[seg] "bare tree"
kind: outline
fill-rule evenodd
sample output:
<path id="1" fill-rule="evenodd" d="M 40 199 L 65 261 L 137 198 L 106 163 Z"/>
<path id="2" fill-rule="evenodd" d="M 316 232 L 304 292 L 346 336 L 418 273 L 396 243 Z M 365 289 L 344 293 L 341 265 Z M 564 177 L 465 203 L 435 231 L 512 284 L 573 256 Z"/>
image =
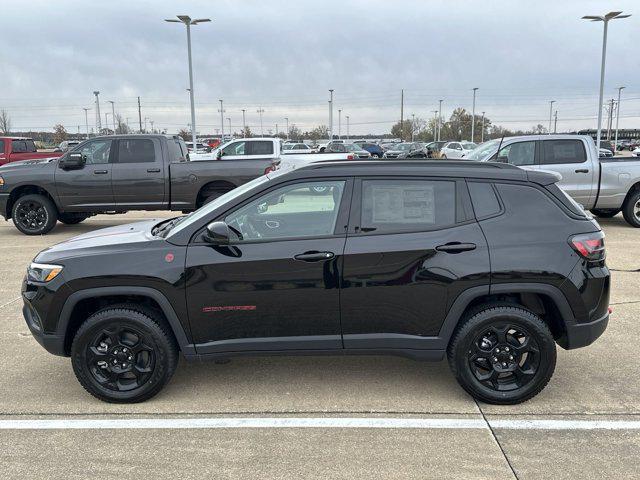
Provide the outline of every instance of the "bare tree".
<path id="1" fill-rule="evenodd" d="M 0 111 L 0 132 L 4 134 L 8 134 L 10 132 L 11 128 L 11 119 L 7 111 L 3 109 L 1 110 Z"/>
<path id="2" fill-rule="evenodd" d="M 67 140 L 68 136 L 67 132 L 65 128 L 62 124 L 57 124 L 53 127 L 54 131 L 53 138 L 53 143 L 58 144 L 65 140 Z"/>

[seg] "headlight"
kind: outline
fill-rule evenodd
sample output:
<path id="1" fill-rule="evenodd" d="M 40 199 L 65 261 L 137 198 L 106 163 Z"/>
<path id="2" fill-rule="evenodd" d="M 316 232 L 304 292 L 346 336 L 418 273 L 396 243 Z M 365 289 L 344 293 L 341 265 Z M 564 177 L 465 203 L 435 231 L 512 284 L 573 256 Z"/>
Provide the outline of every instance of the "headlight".
<path id="1" fill-rule="evenodd" d="M 31 263 L 27 270 L 27 274 L 28 280 L 38 282 L 45 283 L 51 281 L 61 273 L 63 269 L 63 266 L 57 265 L 43 264 L 35 263 Z"/>

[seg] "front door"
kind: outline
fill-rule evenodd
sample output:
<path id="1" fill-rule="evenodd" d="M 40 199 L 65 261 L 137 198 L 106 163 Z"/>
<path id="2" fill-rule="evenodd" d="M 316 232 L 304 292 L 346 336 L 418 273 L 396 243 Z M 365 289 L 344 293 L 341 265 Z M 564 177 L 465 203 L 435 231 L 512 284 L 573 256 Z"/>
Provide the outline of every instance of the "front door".
<path id="1" fill-rule="evenodd" d="M 339 272 L 346 236 L 346 227 L 350 195 L 350 183 L 342 178 L 323 181 L 299 182 L 277 187 L 245 203 L 218 220 L 224 220 L 237 235 L 230 246 L 213 246 L 201 240 L 201 235 L 196 235 L 192 244 L 188 247 L 185 276 L 187 301 L 192 332 L 199 353 L 257 350 L 342 349 L 339 300 Z"/>
<path id="2" fill-rule="evenodd" d="M 112 184 L 117 209 L 161 209 L 165 207 L 166 182 L 165 163 L 163 159 L 160 142 L 157 138 L 127 138 L 117 140 L 117 154 L 114 159 Z"/>
<path id="3" fill-rule="evenodd" d="M 461 181 L 437 179 L 363 179 L 360 187 L 355 190 L 348 237 L 344 254 L 343 280 L 341 288 L 342 323 L 345 348 L 361 349 L 433 349 L 448 310 L 459 294 L 468 288 L 489 284 L 489 256 L 486 242 L 479 226 L 461 200 L 461 195 L 466 195 L 466 185 Z"/>
<path id="4" fill-rule="evenodd" d="M 86 142 L 71 151 L 75 153 L 82 153 L 85 163 L 84 168 L 68 170 L 58 167 L 55 172 L 55 180 L 59 201 L 65 211 L 103 211 L 113 209 L 115 204 L 112 187 L 112 160 L 114 155 L 113 140 L 102 138 Z"/>

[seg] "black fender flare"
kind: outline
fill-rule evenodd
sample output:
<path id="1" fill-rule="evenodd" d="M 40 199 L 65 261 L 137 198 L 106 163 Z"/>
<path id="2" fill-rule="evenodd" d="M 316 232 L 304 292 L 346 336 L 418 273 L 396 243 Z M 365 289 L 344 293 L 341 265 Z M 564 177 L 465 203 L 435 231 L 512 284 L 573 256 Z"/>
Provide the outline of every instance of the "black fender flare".
<path id="1" fill-rule="evenodd" d="M 443 323 L 439 333 L 438 338 L 442 343 L 442 348 L 446 348 L 450 339 L 462 316 L 469 305 L 476 299 L 485 295 L 531 293 L 544 294 L 551 298 L 558 309 L 564 323 L 565 329 L 576 324 L 575 316 L 571 307 L 565 296 L 559 288 L 553 285 L 540 283 L 506 283 L 502 284 L 497 284 L 478 286 L 467 289 L 458 295 L 448 312 Z"/>
<path id="2" fill-rule="evenodd" d="M 80 301 L 89 298 L 95 298 L 118 295 L 135 295 L 147 297 L 153 299 L 161 308 L 178 343 L 183 354 L 188 355 L 195 354 L 195 348 L 193 344 L 189 342 L 187 334 L 168 299 L 159 291 L 153 288 L 137 286 L 118 286 L 116 287 L 99 287 L 80 290 L 73 293 L 66 299 L 60 314 L 58 324 L 56 330 L 56 334 L 62 338 L 66 338 L 68 325 L 74 308 Z"/>

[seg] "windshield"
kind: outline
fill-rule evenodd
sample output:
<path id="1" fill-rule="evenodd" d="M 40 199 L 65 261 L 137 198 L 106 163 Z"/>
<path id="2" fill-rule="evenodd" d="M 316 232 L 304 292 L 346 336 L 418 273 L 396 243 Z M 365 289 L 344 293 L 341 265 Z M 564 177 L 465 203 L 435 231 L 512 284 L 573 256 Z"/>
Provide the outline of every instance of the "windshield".
<path id="1" fill-rule="evenodd" d="M 175 224 L 173 229 L 171 229 L 171 235 L 175 234 L 190 225 L 209 215 L 211 212 L 227 202 L 241 195 L 259 185 L 265 183 L 269 180 L 267 176 L 263 175 L 240 186 L 226 193 L 212 201 L 204 205 L 197 210 L 183 217 L 179 223 Z"/>
<path id="2" fill-rule="evenodd" d="M 474 143 L 463 143 L 462 146 L 463 149 L 466 150 L 473 150 L 478 146 Z"/>
<path id="3" fill-rule="evenodd" d="M 481 161 L 485 161 L 492 156 L 495 151 L 500 143 L 500 139 L 495 139 L 484 143 L 480 145 L 466 158 L 472 160 Z"/>
<path id="4" fill-rule="evenodd" d="M 411 148 L 412 144 L 410 143 L 402 143 L 398 145 L 394 147 L 393 146 L 393 150 L 400 151 L 409 151 Z"/>
<path id="5" fill-rule="evenodd" d="M 358 145 L 352 144 L 346 144 L 345 147 L 348 152 L 354 152 L 362 150 Z"/>

